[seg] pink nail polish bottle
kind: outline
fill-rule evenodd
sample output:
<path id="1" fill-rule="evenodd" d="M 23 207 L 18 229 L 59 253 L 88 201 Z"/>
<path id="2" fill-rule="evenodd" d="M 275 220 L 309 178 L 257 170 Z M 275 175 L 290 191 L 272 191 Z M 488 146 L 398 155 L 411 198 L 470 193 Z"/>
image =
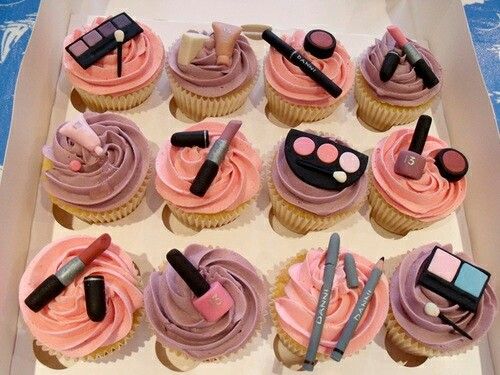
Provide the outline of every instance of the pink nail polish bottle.
<path id="1" fill-rule="evenodd" d="M 421 178 L 423 174 L 426 162 L 426 158 L 421 155 L 425 144 L 432 120 L 430 116 L 425 115 L 421 115 L 418 120 L 410 145 L 408 150 L 404 150 L 399 153 L 394 168 L 395 173 L 402 176 L 417 180 Z"/>
<path id="2" fill-rule="evenodd" d="M 174 269 L 194 293 L 195 297 L 192 302 L 196 309 L 205 320 L 212 322 L 219 320 L 224 315 L 233 307 L 234 303 L 233 299 L 224 287 L 218 281 L 211 284 L 208 283 L 190 261 L 177 249 L 173 249 L 167 253 L 167 260 Z"/>

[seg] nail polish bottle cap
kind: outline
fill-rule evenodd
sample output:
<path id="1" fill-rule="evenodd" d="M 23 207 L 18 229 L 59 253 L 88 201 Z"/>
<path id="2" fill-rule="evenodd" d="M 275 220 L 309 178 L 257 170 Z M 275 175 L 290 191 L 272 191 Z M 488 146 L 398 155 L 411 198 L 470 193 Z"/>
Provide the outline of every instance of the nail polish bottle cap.
<path id="1" fill-rule="evenodd" d="M 210 286 L 208 283 L 200 273 L 193 265 L 178 249 L 173 249 L 168 252 L 166 258 L 169 263 L 179 275 L 186 283 L 193 292 L 196 297 L 201 297 L 210 290 Z"/>
<path id="2" fill-rule="evenodd" d="M 336 47 L 336 39 L 332 34 L 327 31 L 319 29 L 315 29 L 308 32 L 305 37 L 303 46 L 305 50 L 317 58 L 322 59 L 328 58 L 332 56 Z"/>
<path id="3" fill-rule="evenodd" d="M 429 115 L 421 115 L 418 120 L 409 148 L 409 150 L 418 154 L 422 153 L 428 134 L 431 125 L 432 119 Z"/>

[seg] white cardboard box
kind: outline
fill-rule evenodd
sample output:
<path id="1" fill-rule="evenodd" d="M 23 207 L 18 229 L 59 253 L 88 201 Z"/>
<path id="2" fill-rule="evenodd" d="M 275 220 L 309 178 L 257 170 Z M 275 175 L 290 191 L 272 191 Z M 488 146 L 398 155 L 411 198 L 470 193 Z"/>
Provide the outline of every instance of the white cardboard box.
<path id="1" fill-rule="evenodd" d="M 39 187 L 41 164 L 41 148 L 51 136 L 56 125 L 78 113 L 70 102 L 71 87 L 60 71 L 63 39 L 68 29 L 86 21 L 89 15 L 102 14 L 111 15 L 125 10 L 135 18 L 146 20 L 159 33 L 167 48 L 182 31 L 218 20 L 239 24 L 258 23 L 274 25 L 276 29 L 305 28 L 322 25 L 335 33 L 355 58 L 391 23 L 398 23 L 414 38 L 425 41 L 445 69 L 445 82 L 440 99 L 431 110 L 435 125 L 431 131 L 465 152 L 471 164 L 467 198 L 462 210 L 428 229 L 399 238 L 386 234 L 370 224 L 367 207 L 332 229 L 341 233 L 342 245 L 374 260 L 381 255 L 396 256 L 416 246 L 436 240 L 471 253 L 477 261 L 494 273 L 500 268 L 500 256 L 495 253 L 500 238 L 498 222 L 500 207 L 497 190 L 500 180 L 499 171 L 495 164 L 500 158 L 499 140 L 494 116 L 475 57 L 461 3 L 457 1 L 416 0 L 412 1 L 322 1 L 318 0 L 233 2 L 227 0 L 199 1 L 129 1 L 125 4 L 117 0 L 66 3 L 56 0 L 43 0 L 36 25 L 20 73 L 16 91 L 12 126 L 0 190 L 0 296 L 1 374 L 47 374 L 55 372 L 36 361 L 32 349 L 32 338 L 18 314 L 18 283 L 26 264 L 44 244 L 71 233 L 94 234 L 109 231 L 115 241 L 131 253 L 146 275 L 162 262 L 166 250 L 175 246 L 181 248 L 192 242 L 224 246 L 237 250 L 254 263 L 271 283 L 277 265 L 301 249 L 325 245 L 331 231 L 312 233 L 302 237 L 276 233 L 271 227 L 269 217 L 269 201 L 264 190 L 254 205 L 236 222 L 218 230 L 191 232 L 172 220 L 172 233 L 162 222 L 163 204 L 151 185 L 146 198 L 137 211 L 123 220 L 106 226 L 90 226 L 75 219 L 71 230 L 63 220 L 56 221 L 47 197 Z M 498 318 L 487 339 L 476 349 L 456 357 L 430 359 L 412 370 L 395 363 L 384 349 L 383 332 L 361 353 L 338 364 L 327 362 L 317 366 L 316 373 L 370 374 L 375 372 L 429 374 L 493 374 L 500 366 L 500 326 Z M 99 363 L 80 363 L 61 371 L 66 374 L 161 373 L 168 371 L 156 358 L 154 340 L 144 323 L 133 340 L 117 354 Z M 122 113 L 137 122 L 156 149 L 174 132 L 186 127 L 185 118 L 171 116 L 170 91 L 164 75 L 154 94 L 143 106 Z M 199 365 L 192 374 L 233 374 L 236 370 L 243 374 L 293 373 L 275 359 L 273 348 L 274 331 L 267 322 L 261 335 L 237 360 L 226 363 Z M 269 121 L 266 116 L 261 77 L 248 102 L 234 116 L 244 120 L 244 132 L 268 161 L 273 146 L 286 134 L 287 129 Z M 339 135 L 361 150 L 369 151 L 384 134 L 373 132 L 359 124 L 355 115 L 355 101 L 351 96 L 347 104 L 331 117 L 314 125 L 302 124 L 300 130 L 312 127 Z M 262 41 L 251 41 L 261 63 L 268 46 Z M 500 297 L 498 276 L 492 282 Z"/>

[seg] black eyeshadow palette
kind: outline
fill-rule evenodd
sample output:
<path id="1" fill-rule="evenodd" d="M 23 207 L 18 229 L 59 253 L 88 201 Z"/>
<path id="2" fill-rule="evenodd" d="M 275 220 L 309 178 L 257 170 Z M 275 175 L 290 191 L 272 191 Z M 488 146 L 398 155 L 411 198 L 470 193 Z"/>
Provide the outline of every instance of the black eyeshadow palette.
<path id="1" fill-rule="evenodd" d="M 95 28 L 80 37 L 69 45 L 65 47 L 66 50 L 83 69 L 86 69 L 116 48 L 119 44 L 115 39 L 114 32 L 117 30 L 122 30 L 124 34 L 123 44 L 144 31 L 130 16 L 123 12 L 105 21 Z"/>
<path id="2" fill-rule="evenodd" d="M 368 156 L 349 147 L 343 145 L 328 138 L 323 137 L 293 129 L 289 131 L 285 143 L 285 156 L 288 164 L 295 175 L 308 184 L 322 189 L 340 191 L 357 182 L 365 172 L 368 162 Z"/>

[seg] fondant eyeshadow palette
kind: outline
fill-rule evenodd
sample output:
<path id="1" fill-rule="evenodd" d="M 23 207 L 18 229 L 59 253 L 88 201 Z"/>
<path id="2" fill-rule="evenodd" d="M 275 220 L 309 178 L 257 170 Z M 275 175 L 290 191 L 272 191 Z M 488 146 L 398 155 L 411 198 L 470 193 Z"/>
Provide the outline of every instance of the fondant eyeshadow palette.
<path id="1" fill-rule="evenodd" d="M 289 132 L 285 141 L 285 156 L 288 164 L 295 175 L 306 183 L 321 189 L 340 191 L 353 184 L 359 180 L 366 170 L 368 161 L 368 156 L 353 149 L 330 139 L 313 134 L 292 129 Z"/>
<path id="2" fill-rule="evenodd" d="M 424 264 L 418 279 L 419 284 L 467 310 L 472 312 L 476 311 L 481 297 L 488 282 L 490 277 L 490 273 L 476 266 L 437 246 L 436 246 Z"/>
<path id="3" fill-rule="evenodd" d="M 144 31 L 144 30 L 124 12 L 105 21 L 95 28 L 83 35 L 64 48 L 84 70 L 86 69 L 102 58 L 117 47 L 118 43 L 115 39 L 114 32 L 117 30 L 123 30 L 124 36 L 123 44 Z"/>

